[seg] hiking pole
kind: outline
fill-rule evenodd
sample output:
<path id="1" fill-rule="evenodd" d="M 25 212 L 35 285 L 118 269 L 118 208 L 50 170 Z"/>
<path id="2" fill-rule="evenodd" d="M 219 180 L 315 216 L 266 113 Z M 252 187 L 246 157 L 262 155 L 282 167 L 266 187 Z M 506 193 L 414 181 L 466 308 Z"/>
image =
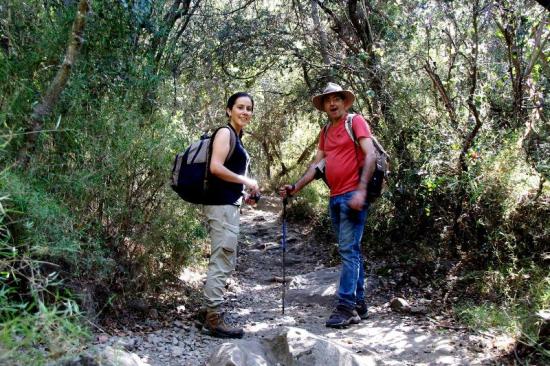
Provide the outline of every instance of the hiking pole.
<path id="1" fill-rule="evenodd" d="M 285 262 L 286 246 L 286 208 L 288 201 L 288 196 L 285 195 L 283 202 L 283 211 L 282 234 L 282 245 L 281 243 L 282 251 L 282 271 L 283 277 L 282 286 L 282 313 L 284 316 L 285 306 L 285 302 L 286 280 Z"/>

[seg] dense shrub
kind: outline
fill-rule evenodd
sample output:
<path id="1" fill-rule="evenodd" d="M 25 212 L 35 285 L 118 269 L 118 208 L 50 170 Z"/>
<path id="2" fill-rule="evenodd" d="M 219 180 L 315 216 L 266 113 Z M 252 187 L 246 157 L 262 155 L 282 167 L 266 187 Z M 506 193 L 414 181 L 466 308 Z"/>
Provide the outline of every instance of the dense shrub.
<path id="1" fill-rule="evenodd" d="M 67 281 L 105 264 L 104 258 L 99 255 L 94 255 L 93 244 L 82 241 L 81 232 L 75 229 L 74 218 L 69 211 L 61 206 L 49 195 L 23 181 L 19 175 L 5 171 L 0 174 L 0 346 L 1 351 L 0 362 L 8 364 L 41 364 L 57 352 L 55 358 L 81 350 L 88 335 L 87 328 L 83 324 L 82 314 Z M 89 254 L 83 261 L 81 257 L 86 246 Z M 109 266 L 103 266 L 104 272 Z"/>

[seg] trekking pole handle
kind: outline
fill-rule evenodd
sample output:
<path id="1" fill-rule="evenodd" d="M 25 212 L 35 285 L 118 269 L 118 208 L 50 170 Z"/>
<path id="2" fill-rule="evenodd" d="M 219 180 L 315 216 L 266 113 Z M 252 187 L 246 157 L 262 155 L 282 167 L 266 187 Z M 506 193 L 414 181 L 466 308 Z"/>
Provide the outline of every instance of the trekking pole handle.
<path id="1" fill-rule="evenodd" d="M 284 206 L 286 206 L 289 198 L 293 198 L 292 197 L 291 191 L 292 193 L 295 189 L 295 184 L 292 184 L 291 187 L 285 189 L 286 193 L 285 198 L 284 196 L 283 202 Z"/>
<path id="2" fill-rule="evenodd" d="M 287 194 L 289 197 L 293 197 L 292 196 L 291 192 L 295 191 L 296 188 L 296 184 L 292 184 L 290 189 L 287 189 Z"/>

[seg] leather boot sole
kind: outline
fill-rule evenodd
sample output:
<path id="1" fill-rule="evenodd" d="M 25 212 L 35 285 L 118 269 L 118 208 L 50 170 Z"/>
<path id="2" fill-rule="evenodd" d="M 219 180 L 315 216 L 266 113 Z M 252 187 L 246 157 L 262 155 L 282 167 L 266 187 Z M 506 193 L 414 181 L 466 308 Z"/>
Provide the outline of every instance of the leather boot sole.
<path id="1" fill-rule="evenodd" d="M 350 318 L 346 321 L 342 323 L 325 323 L 326 327 L 340 329 L 345 328 L 351 325 L 358 324 L 361 322 L 361 318 L 359 316 L 355 316 Z"/>
<path id="2" fill-rule="evenodd" d="M 244 335 L 244 331 L 240 333 L 228 333 L 222 332 L 215 330 L 213 330 L 205 326 L 203 326 L 201 332 L 204 334 L 209 335 L 213 337 L 220 338 L 230 338 L 239 339 L 243 337 Z"/>

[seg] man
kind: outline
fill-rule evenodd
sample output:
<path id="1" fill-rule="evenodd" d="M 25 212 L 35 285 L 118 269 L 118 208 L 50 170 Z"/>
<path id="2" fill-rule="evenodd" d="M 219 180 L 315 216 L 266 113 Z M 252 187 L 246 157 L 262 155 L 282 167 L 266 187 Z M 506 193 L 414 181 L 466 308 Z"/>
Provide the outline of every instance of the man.
<path id="1" fill-rule="evenodd" d="M 294 195 L 315 178 L 317 164 L 325 158 L 325 174 L 330 190 L 329 209 L 339 248 L 342 265 L 338 295 L 338 304 L 326 323 L 327 327 L 340 328 L 359 323 L 361 319 L 367 318 L 367 308 L 364 288 L 365 274 L 360 246 L 368 208 L 367 195 L 367 185 L 375 168 L 375 151 L 369 127 L 364 118 L 356 114 L 352 121 L 352 128 L 358 142 L 357 146 L 344 128 L 349 109 L 356 98 L 350 90 L 343 90 L 341 86 L 329 82 L 323 92 L 313 97 L 312 102 L 315 108 L 326 113 L 330 123 L 320 132 L 317 152 L 313 162 L 303 176 L 292 185 L 284 185 L 280 190 L 281 196 Z"/>

